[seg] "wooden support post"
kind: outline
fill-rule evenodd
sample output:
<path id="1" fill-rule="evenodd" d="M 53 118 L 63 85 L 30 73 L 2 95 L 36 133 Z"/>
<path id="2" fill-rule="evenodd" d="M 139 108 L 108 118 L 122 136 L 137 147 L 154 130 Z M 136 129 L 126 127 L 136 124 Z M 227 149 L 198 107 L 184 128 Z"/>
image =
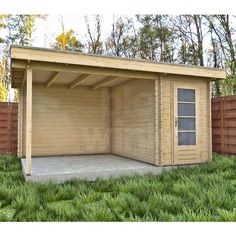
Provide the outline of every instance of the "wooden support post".
<path id="1" fill-rule="evenodd" d="M 18 127 L 17 136 L 18 134 L 17 139 L 17 157 L 21 157 L 21 104 L 22 100 L 21 95 L 21 86 L 19 86 L 18 89 L 19 98 L 18 109 Z"/>
<path id="2" fill-rule="evenodd" d="M 163 139 L 162 141 L 163 135 L 163 117 L 162 119 L 163 115 L 163 94 L 161 93 L 163 93 L 162 89 L 163 91 L 162 85 L 163 87 L 162 80 L 162 75 L 160 75 L 159 80 L 159 112 L 158 110 L 159 114 L 159 165 L 162 166 L 163 166 Z"/>
<path id="3" fill-rule="evenodd" d="M 32 70 L 31 68 L 27 68 L 26 85 L 26 165 L 25 172 L 26 170 L 26 175 L 30 175 L 31 173 L 31 145 L 32 127 Z"/>
<path id="4" fill-rule="evenodd" d="M 154 121 L 155 121 L 154 125 L 155 129 L 154 127 L 155 138 L 154 140 L 155 154 L 155 164 L 156 166 L 160 165 L 159 154 L 159 131 L 160 133 L 159 126 L 159 94 L 159 79 L 156 79 L 155 82 L 155 100 L 154 98 L 155 106 Z"/>
<path id="5" fill-rule="evenodd" d="M 209 112 L 208 110 L 209 117 L 209 121 L 208 119 L 209 125 L 209 159 L 207 160 L 212 161 L 212 113 L 211 98 L 211 82 L 209 79 L 208 84 L 208 91 L 209 91 L 208 100 Z"/>
<path id="6" fill-rule="evenodd" d="M 22 137 L 23 133 L 23 89 L 20 85 L 19 90 L 19 97 L 18 114 L 18 136 L 17 151 L 17 155 L 18 157 L 22 157 L 23 155 L 23 145 L 22 147 L 23 139 L 23 135 Z"/>
<path id="7" fill-rule="evenodd" d="M 108 120 L 109 138 L 108 142 L 109 148 L 109 153 L 112 153 L 112 88 L 107 88 L 109 98 L 108 103 L 109 110 L 108 111 Z"/>

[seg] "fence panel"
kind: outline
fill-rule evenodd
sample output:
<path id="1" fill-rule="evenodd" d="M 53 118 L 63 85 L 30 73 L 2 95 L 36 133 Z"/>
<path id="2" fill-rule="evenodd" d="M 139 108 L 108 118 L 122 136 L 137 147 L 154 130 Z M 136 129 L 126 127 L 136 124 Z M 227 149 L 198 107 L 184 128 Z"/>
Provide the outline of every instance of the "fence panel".
<path id="1" fill-rule="evenodd" d="M 212 148 L 214 152 L 226 153 L 231 154 L 236 154 L 236 97 L 234 94 L 233 96 L 229 96 L 217 98 L 213 98 L 212 101 Z"/>
<path id="2" fill-rule="evenodd" d="M 0 102 L 0 154 L 17 154 L 17 141 L 18 121 L 18 104 L 16 103 Z"/>

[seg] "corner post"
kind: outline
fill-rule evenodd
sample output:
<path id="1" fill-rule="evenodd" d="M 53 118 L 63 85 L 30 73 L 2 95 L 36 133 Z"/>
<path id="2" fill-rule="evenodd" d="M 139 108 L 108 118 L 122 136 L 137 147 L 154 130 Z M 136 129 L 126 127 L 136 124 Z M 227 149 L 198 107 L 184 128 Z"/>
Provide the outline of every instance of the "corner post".
<path id="1" fill-rule="evenodd" d="M 19 97 L 18 110 L 18 134 L 17 151 L 17 156 L 21 158 L 23 156 L 23 152 L 22 149 L 23 151 L 22 142 L 23 138 L 22 133 L 23 135 L 23 127 L 22 129 L 23 125 L 23 88 L 19 87 L 18 89 L 19 93 Z"/>
<path id="2" fill-rule="evenodd" d="M 28 65 L 26 73 L 26 165 L 25 169 L 26 175 L 30 175 L 31 173 L 31 149 L 32 131 L 32 67 L 31 69 Z"/>

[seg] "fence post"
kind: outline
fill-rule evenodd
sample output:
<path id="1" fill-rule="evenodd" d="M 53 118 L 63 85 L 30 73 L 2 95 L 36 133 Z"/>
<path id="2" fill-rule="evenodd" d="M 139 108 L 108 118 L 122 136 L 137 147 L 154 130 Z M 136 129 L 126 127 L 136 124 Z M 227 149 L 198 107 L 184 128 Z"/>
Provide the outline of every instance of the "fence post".
<path id="1" fill-rule="evenodd" d="M 7 148 L 6 146 L 7 150 L 7 154 L 10 154 L 11 150 L 11 143 L 10 145 L 11 139 L 11 107 L 10 103 L 7 103 L 7 138 L 8 136 L 7 141 Z"/>
<path id="2" fill-rule="evenodd" d="M 224 98 L 221 98 L 220 101 L 220 125 L 221 141 L 221 153 L 224 153 Z"/>

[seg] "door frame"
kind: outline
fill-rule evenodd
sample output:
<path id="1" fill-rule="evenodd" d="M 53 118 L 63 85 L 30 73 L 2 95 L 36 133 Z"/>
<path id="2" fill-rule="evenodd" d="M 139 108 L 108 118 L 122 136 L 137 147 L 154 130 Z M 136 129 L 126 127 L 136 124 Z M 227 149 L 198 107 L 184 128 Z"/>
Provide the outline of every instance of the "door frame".
<path id="1" fill-rule="evenodd" d="M 195 82 L 184 83 L 182 82 L 177 81 L 173 81 L 172 89 L 173 95 L 173 110 L 172 115 L 173 113 L 172 122 L 173 132 L 172 141 L 173 145 L 172 149 L 173 149 L 172 163 L 173 165 L 177 165 L 195 163 L 199 162 L 200 154 L 200 133 L 200 122 L 199 118 L 200 118 L 199 114 L 200 108 L 200 88 L 199 83 Z M 178 88 L 189 89 L 194 89 L 195 91 L 195 119 L 196 141 L 196 145 L 178 145 L 178 123 L 176 124 L 178 121 L 178 96 L 177 92 Z M 178 160 L 178 156 L 181 151 L 184 152 L 191 154 L 196 154 L 194 155 L 198 158 L 196 159 L 190 159 L 188 163 L 188 161 L 184 161 L 182 162 Z M 176 120 L 177 117 L 177 121 Z"/>

